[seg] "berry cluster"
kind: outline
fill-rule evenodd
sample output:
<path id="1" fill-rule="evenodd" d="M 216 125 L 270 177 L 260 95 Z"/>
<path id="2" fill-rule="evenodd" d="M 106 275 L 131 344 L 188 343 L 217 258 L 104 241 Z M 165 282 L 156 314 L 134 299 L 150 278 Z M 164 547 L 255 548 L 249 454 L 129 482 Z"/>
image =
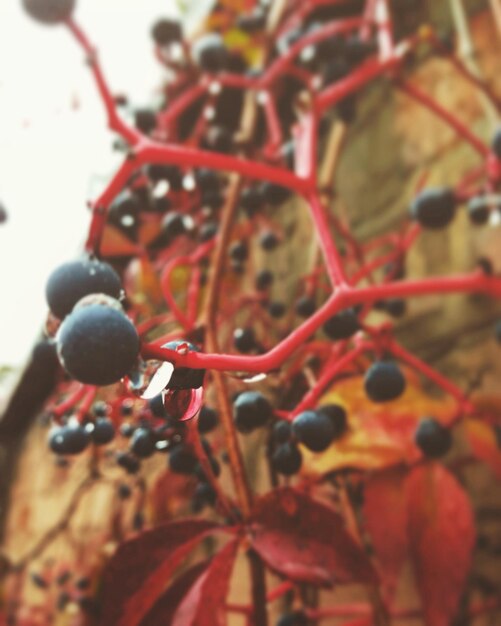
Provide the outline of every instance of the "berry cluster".
<path id="1" fill-rule="evenodd" d="M 47 408 L 54 422 L 49 438 L 50 450 L 63 457 L 110 445 L 111 456 L 128 475 L 138 473 L 143 459 L 167 452 L 169 471 L 197 479 L 191 507 L 197 512 L 208 505 L 227 516 L 249 516 L 252 498 L 243 467 L 240 437 L 261 428 L 268 430 L 268 458 L 272 474 L 288 477 L 300 473 L 306 453 L 321 454 L 350 433 L 350 415 L 344 404 L 322 399 L 339 380 L 363 373 L 363 387 L 369 407 L 398 402 L 408 387 L 407 371 L 416 372 L 453 398 L 458 408 L 452 421 L 445 425 L 433 415 L 416 416 L 414 441 L 417 457 L 434 459 L 445 455 L 452 446 L 451 426 L 474 409 L 471 399 L 458 386 L 405 349 L 394 338 L 392 321 L 405 315 L 407 298 L 439 293 L 478 293 L 501 297 L 501 282 L 486 260 L 467 274 L 414 279 L 405 277 L 406 255 L 422 231 L 448 228 L 460 207 L 465 207 L 473 226 L 483 226 L 497 210 L 501 183 L 501 129 L 488 146 L 434 100 L 403 79 L 407 61 L 419 46 L 444 53 L 442 42 L 429 29 L 397 42 L 387 0 L 286 2 L 279 15 L 270 3 L 258 2 L 235 22 L 246 44 L 228 45 L 224 32 L 208 32 L 188 41 L 177 21 L 159 20 L 151 29 L 157 60 L 170 71 L 161 107 L 135 109 L 111 94 L 94 49 L 74 19 L 75 0 L 22 0 L 30 16 L 47 24 L 65 23 L 85 52 L 124 160 L 102 194 L 94 202 L 84 258 L 64 264 L 51 275 L 46 290 L 51 316 L 47 327 L 62 367 L 59 399 Z M 357 98 L 367 84 L 382 75 L 395 81 L 402 90 L 451 125 L 479 154 L 481 165 L 463 176 L 454 187 L 422 188 L 410 205 L 399 232 L 359 243 L 346 223 L 332 214 L 329 203 L 337 147 L 325 138 L 331 128 L 343 131 L 356 120 Z M 322 259 L 298 278 L 293 302 L 274 269 L 276 252 L 289 236 L 275 213 L 285 205 L 291 211 L 308 210 Z M 218 480 L 223 460 L 228 462 L 235 486 L 236 502 L 228 500 Z M 499 105 L 489 88 L 453 57 L 462 74 Z M 282 616 L 279 625 L 308 623 L 302 611 Z M 257 386 L 269 373 L 279 376 L 281 389 Z M 226 440 L 205 438 L 222 424 Z M 389 316 L 384 323 L 373 323 L 375 311 Z M 120 110 L 133 112 L 128 121 Z"/>

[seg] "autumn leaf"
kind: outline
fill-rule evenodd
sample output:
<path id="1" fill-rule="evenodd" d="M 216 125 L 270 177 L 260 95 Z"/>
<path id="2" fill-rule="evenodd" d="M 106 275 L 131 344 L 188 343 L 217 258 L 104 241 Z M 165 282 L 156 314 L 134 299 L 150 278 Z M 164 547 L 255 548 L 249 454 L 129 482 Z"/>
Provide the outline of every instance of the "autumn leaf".
<path id="1" fill-rule="evenodd" d="M 346 410 L 348 417 L 348 430 L 345 436 L 335 442 L 323 453 L 315 454 L 303 447 L 303 472 L 317 476 L 344 468 L 379 469 L 403 463 L 411 463 L 419 458 L 420 454 L 414 443 L 414 432 L 420 418 L 424 416 L 432 416 L 440 422 L 446 424 L 453 418 L 456 406 L 452 398 L 435 399 L 428 395 L 422 388 L 416 375 L 406 369 L 407 386 L 404 394 L 394 401 L 381 404 L 372 403 L 366 396 L 363 385 L 363 377 L 357 376 L 339 382 L 319 400 L 319 406 L 334 403 L 341 404 Z"/>
<path id="2" fill-rule="evenodd" d="M 172 620 L 167 626 L 226 626 L 226 611 L 225 602 L 228 592 L 231 574 L 241 538 L 237 537 L 232 540 L 212 558 L 209 565 L 194 584 L 179 606 Z"/>
<path id="3" fill-rule="evenodd" d="M 251 544 L 270 568 L 292 580 L 326 586 L 351 582 L 374 582 L 376 575 L 366 554 L 345 528 L 342 518 L 334 509 L 296 490 L 289 488 L 279 488 L 268 493 L 257 502 L 251 520 L 249 530 Z"/>
<path id="4" fill-rule="evenodd" d="M 185 520 L 168 523 L 142 533 L 132 539 L 121 544 L 105 569 L 103 584 L 103 608 L 101 620 L 102 626 L 136 626 L 147 613 L 164 590 L 175 570 L 198 543 L 207 536 L 224 528 L 212 522 L 196 519 Z"/>
<path id="5" fill-rule="evenodd" d="M 177 609 L 188 591 L 209 565 L 210 560 L 206 560 L 191 567 L 178 577 L 168 588 L 158 600 L 146 616 L 141 622 L 139 626 L 160 626 L 158 625 L 168 626 L 171 622 Z"/>
<path id="6" fill-rule="evenodd" d="M 494 431 L 491 425 L 485 423 L 474 419 L 468 419 L 464 421 L 464 425 L 467 439 L 474 456 L 484 462 L 491 470 L 497 479 L 501 481 L 501 451 Z"/>
<path id="7" fill-rule="evenodd" d="M 472 551 L 475 543 L 475 533 L 473 515 L 468 497 L 453 475 L 438 463 L 430 463 L 412 468 L 406 483 L 409 545 L 427 626 L 449 626 L 456 613 L 471 562 Z"/>
<path id="8" fill-rule="evenodd" d="M 408 471 L 402 467 L 397 467 L 372 474 L 365 483 L 363 512 L 366 526 L 371 538 L 383 582 L 389 595 L 393 594 L 402 568 L 408 554 L 407 523 L 407 506 L 404 488 L 404 481 Z"/>

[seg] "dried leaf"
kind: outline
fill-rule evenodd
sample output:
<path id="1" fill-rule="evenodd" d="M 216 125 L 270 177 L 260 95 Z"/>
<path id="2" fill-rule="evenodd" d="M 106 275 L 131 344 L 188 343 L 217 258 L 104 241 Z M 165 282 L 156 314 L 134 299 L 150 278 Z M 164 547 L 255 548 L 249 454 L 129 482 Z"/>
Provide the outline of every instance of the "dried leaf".
<path id="1" fill-rule="evenodd" d="M 382 579 L 389 594 L 393 594 L 402 568 L 408 553 L 407 524 L 407 509 L 404 488 L 404 482 L 407 472 L 404 468 L 399 467 L 376 473 L 370 476 L 365 485 L 363 511 L 365 519 L 366 527 L 370 535 L 377 559 L 380 566 Z"/>
<path id="2" fill-rule="evenodd" d="M 208 567 L 198 579 L 184 598 L 176 612 L 172 621 L 168 626 L 226 626 L 226 613 L 225 602 L 228 592 L 231 574 L 241 538 L 237 537 L 231 541 L 213 557 Z"/>
<path id="3" fill-rule="evenodd" d="M 106 567 L 103 585 L 103 608 L 101 622 L 102 626 L 136 626 L 147 613 L 164 590 L 174 572 L 187 555 L 204 537 L 222 528 L 212 522 L 196 519 L 186 519 L 182 521 L 172 522 L 144 532 L 121 545 Z"/>
<path id="4" fill-rule="evenodd" d="M 209 559 L 193 566 L 180 575 L 155 604 L 148 614 L 141 622 L 139 626 L 166 626 L 170 624 L 180 604 L 187 593 L 199 577 L 203 573 L 210 563 Z"/>
<path id="5" fill-rule="evenodd" d="M 406 489 L 408 508 L 408 522 L 409 544 L 427 626 L 449 626 L 456 612 L 470 566 L 475 537 L 473 515 L 468 497 L 453 475 L 438 463 L 431 463 L 423 466 L 416 466 L 411 472 L 406 482 Z"/>
<path id="6" fill-rule="evenodd" d="M 321 398 L 319 405 L 338 403 L 345 407 L 348 417 L 348 431 L 346 435 L 334 443 L 323 453 L 315 454 L 303 448 L 303 471 L 308 474 L 319 475 L 345 468 L 379 469 L 417 460 L 420 455 L 414 443 L 414 434 L 417 423 L 422 416 L 432 415 L 440 422 L 446 424 L 453 418 L 456 407 L 453 400 L 447 398 L 435 399 L 426 394 L 420 385 L 419 380 L 412 372 L 406 370 L 407 386 L 403 395 L 395 401 L 379 405 L 373 403 L 367 398 L 363 386 L 363 378 L 358 376 L 336 383 L 333 389 Z"/>
<path id="7" fill-rule="evenodd" d="M 464 423 L 468 441 L 474 456 L 486 463 L 498 480 L 501 480 L 501 450 L 494 432 L 492 426 L 478 420 L 468 419 Z"/>
<path id="8" fill-rule="evenodd" d="M 291 488 L 279 488 L 268 493 L 257 502 L 251 521 L 250 530 L 251 544 L 271 569 L 295 581 L 329 586 L 335 583 L 362 582 L 373 582 L 377 577 L 366 554 L 347 531 L 341 517 L 334 509 Z"/>

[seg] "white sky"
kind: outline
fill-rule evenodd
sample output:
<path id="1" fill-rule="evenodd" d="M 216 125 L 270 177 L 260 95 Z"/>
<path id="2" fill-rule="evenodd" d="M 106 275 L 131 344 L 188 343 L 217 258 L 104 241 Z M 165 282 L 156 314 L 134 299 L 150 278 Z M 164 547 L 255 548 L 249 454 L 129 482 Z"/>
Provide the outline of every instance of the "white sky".
<path id="1" fill-rule="evenodd" d="M 46 27 L 28 19 L 20 8 L 21 0 L 0 0 L 0 199 L 9 211 L 9 221 L 0 227 L 0 283 L 2 298 L 0 313 L 0 365 L 20 365 L 25 359 L 46 315 L 44 292 L 45 281 L 54 267 L 76 255 L 84 240 L 89 218 L 86 201 L 96 196 L 104 177 L 113 172 L 119 157 L 110 150 L 113 135 L 106 130 L 103 110 L 81 50 L 72 40 L 64 27 Z M 100 52 L 100 58 L 113 92 L 129 94 L 132 104 L 147 104 L 154 96 L 162 74 L 153 54 L 149 30 L 157 17 L 177 14 L 176 0 L 79 0 L 76 16 Z M 200 13 L 207 1 L 190 0 L 190 11 Z"/>

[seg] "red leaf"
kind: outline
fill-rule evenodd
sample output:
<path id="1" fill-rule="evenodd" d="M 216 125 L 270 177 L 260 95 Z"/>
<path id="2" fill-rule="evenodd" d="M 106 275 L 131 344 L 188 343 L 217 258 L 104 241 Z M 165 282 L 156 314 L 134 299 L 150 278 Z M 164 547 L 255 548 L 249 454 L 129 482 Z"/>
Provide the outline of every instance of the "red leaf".
<path id="1" fill-rule="evenodd" d="M 193 566 L 179 576 L 176 580 L 159 599 L 144 619 L 141 621 L 140 626 L 165 626 L 170 623 L 173 618 L 176 611 L 186 594 L 199 577 L 210 564 L 210 560 L 206 560 Z"/>
<path id="2" fill-rule="evenodd" d="M 468 497 L 453 475 L 438 463 L 431 463 L 427 465 L 415 467 L 410 473 L 406 485 L 408 508 L 408 521 L 409 543 L 427 626 L 448 626 L 457 611 L 458 604 L 470 566 L 475 537 L 473 515 Z"/>
<path id="3" fill-rule="evenodd" d="M 400 467 L 376 473 L 371 476 L 366 483 L 364 493 L 364 514 L 367 529 L 371 537 L 376 556 L 381 568 L 381 573 L 389 594 L 393 594 L 401 570 L 405 561 L 408 551 L 407 526 L 407 509 L 404 488 L 404 480 L 407 473 L 405 469 Z"/>
<path id="4" fill-rule="evenodd" d="M 120 545 L 115 554 L 108 564 L 104 573 L 103 592 L 104 603 L 101 622 L 103 626 L 136 626 L 147 613 L 164 590 L 174 571 L 191 550 L 207 535 L 223 528 L 209 521 L 194 519 L 187 520 L 172 522 L 147 531 Z"/>
<path id="5" fill-rule="evenodd" d="M 176 612 L 172 621 L 167 626 L 225 626 L 227 621 L 225 603 L 236 554 L 240 543 L 240 538 L 238 537 L 231 541 L 213 557 L 208 568 L 198 579 L 184 598 Z"/>
<path id="6" fill-rule="evenodd" d="M 335 583 L 362 582 L 375 582 L 376 575 L 366 554 L 345 528 L 342 518 L 334 509 L 291 488 L 278 488 L 267 494 L 258 501 L 251 521 L 250 532 L 252 545 L 270 568 L 287 577 L 291 580 L 329 586 Z"/>

